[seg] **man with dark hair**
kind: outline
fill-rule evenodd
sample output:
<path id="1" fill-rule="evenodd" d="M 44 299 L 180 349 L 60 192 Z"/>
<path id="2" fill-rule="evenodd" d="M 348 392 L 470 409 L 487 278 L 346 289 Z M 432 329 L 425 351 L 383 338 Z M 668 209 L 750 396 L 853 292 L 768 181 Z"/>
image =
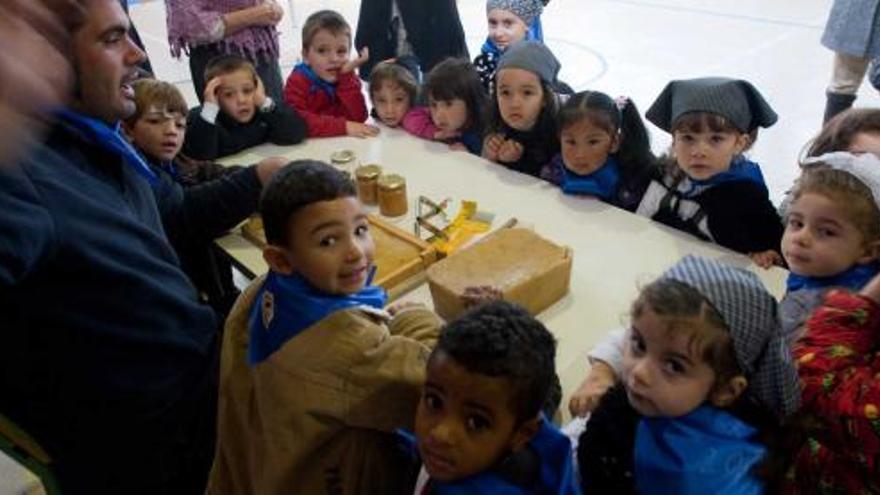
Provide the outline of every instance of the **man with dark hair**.
<path id="1" fill-rule="evenodd" d="M 173 194 L 118 132 L 118 122 L 135 111 L 131 84 L 145 55 L 128 37 L 129 22 L 118 0 L 83 0 L 85 19 L 73 30 L 70 44 L 77 87 L 70 108 L 62 111 L 44 146 L 31 154 L 19 168 L 0 171 L 0 302 L 5 353 L 0 366 L 0 410 L 34 436 L 48 452 L 64 493 L 202 493 L 212 457 L 216 403 L 216 322 L 209 308 L 198 303 L 195 290 L 184 274 L 162 228 L 160 211 L 180 210 L 180 196 Z"/>

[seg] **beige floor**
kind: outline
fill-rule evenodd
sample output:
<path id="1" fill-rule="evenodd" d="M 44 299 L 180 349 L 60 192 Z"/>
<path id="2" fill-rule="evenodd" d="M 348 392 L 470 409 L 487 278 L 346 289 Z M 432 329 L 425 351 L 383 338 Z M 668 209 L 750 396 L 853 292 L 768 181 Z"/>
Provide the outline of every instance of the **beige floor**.
<path id="1" fill-rule="evenodd" d="M 831 0 L 551 0 L 543 17 L 546 42 L 564 65 L 560 76 L 577 89 L 598 89 L 613 95 L 629 95 L 644 112 L 669 79 L 716 75 L 749 79 L 762 91 L 781 117 L 777 125 L 761 134 L 751 154 L 762 166 L 774 199 L 778 200 L 797 174 L 796 159 L 807 140 L 817 132 L 824 106 L 824 90 L 830 72 L 831 52 L 818 44 Z M 166 40 L 164 2 L 156 0 L 131 1 L 133 18 L 143 37 L 158 77 L 180 83 L 191 102 L 195 100 L 190 84 L 187 63 L 170 58 Z M 300 49 L 299 30 L 304 19 L 312 12 L 324 8 L 336 9 L 355 25 L 360 2 L 341 0 L 308 1 L 280 0 L 288 13 L 281 22 L 282 66 L 285 73 L 297 59 Z M 484 2 L 479 0 L 459 0 L 459 9 L 473 57 L 486 35 Z M 858 106 L 880 106 L 878 94 L 865 82 L 857 102 Z M 668 145 L 668 136 L 652 127 L 656 151 Z"/>

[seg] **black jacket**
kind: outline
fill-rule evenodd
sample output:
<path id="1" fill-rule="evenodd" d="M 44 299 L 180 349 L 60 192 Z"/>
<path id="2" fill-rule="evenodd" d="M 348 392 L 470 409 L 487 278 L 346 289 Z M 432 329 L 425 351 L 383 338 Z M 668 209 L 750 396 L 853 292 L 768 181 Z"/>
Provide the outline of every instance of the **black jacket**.
<path id="1" fill-rule="evenodd" d="M 455 0 L 397 0 L 398 5 L 407 35 L 407 39 L 412 46 L 422 71 L 426 74 L 439 62 L 448 57 L 469 57 L 463 29 Z M 359 68 L 359 73 L 361 78 L 368 82 L 371 70 L 377 62 L 396 57 L 396 34 L 391 27 L 392 0 L 363 0 L 360 5 L 360 10 L 355 41 L 355 46 L 357 50 L 368 46 L 370 54 L 369 60 Z"/>
<path id="2" fill-rule="evenodd" d="M 697 194 L 685 197 L 677 188 L 677 183 L 670 184 L 668 176 L 652 180 L 637 211 L 667 225 L 744 254 L 773 250 L 779 251 L 784 227 L 776 209 L 770 200 L 766 186 L 750 180 L 735 180 L 714 185 Z M 659 199 L 659 208 L 653 208 L 646 212 L 644 207 L 648 203 L 657 204 Z M 692 209 L 696 203 L 696 211 L 685 214 L 685 210 Z"/>
<path id="3" fill-rule="evenodd" d="M 150 184 L 117 156 L 61 124 L 52 131 L 47 145 L 33 153 L 19 169 L 0 170 L 0 279 L 0 324 L 4 357 L 0 361 L 0 410 L 28 431 L 47 449 L 64 493 L 169 493 L 182 475 L 206 479 L 213 448 L 218 353 L 216 325 L 212 310 L 198 302 L 195 289 L 181 269 L 162 226 L 160 211 L 186 208 L 172 195 L 163 195 L 160 209 Z"/>
<path id="4" fill-rule="evenodd" d="M 541 169 L 561 150 L 554 118 L 543 113 L 533 129 L 529 131 L 518 131 L 502 123 L 500 131 L 507 139 L 516 141 L 524 147 L 523 153 L 519 160 L 512 163 L 498 162 L 516 171 L 540 178 Z"/>
<path id="5" fill-rule="evenodd" d="M 211 160 L 230 155 L 251 147 L 268 142 L 279 145 L 292 145 L 301 142 L 307 135 L 306 123 L 293 109 L 280 102 L 276 102 L 273 110 L 269 112 L 257 111 L 251 121 L 243 124 L 236 121 L 221 111 L 213 124 L 201 117 L 202 106 L 191 109 L 187 118 L 187 133 L 182 152 L 188 157 L 200 160 Z"/>
<path id="6" fill-rule="evenodd" d="M 196 167 L 185 167 L 177 161 L 174 175 L 164 168 L 151 163 L 151 167 L 160 176 L 161 186 L 154 188 L 165 231 L 180 260 L 181 267 L 205 299 L 215 310 L 220 321 L 224 320 L 238 292 L 232 283 L 230 263 L 224 258 L 218 256 L 213 244 L 214 240 L 247 218 L 256 211 L 262 189 L 254 167 L 224 167 L 214 164 L 200 164 Z"/>

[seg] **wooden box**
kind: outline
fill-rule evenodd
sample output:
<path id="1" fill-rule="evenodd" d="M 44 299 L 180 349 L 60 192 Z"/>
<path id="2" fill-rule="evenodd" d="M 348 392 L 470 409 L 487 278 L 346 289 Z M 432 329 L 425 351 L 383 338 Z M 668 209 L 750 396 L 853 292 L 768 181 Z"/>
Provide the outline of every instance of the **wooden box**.
<path id="1" fill-rule="evenodd" d="M 571 248 L 557 245 L 526 229 L 510 228 L 497 231 L 476 244 L 458 252 L 430 266 L 426 272 L 435 310 L 439 315 L 448 320 L 455 318 L 465 310 L 461 298 L 466 286 L 490 285 L 502 290 L 504 299 L 523 305 L 531 314 L 536 315 L 564 296 L 568 291 L 572 267 L 573 255 Z"/>
<path id="2" fill-rule="evenodd" d="M 367 215 L 370 226 L 370 232 L 376 246 L 374 263 L 378 267 L 373 283 L 384 287 L 392 300 L 414 288 L 425 280 L 425 269 L 437 260 L 437 253 L 434 247 L 412 234 L 373 215 Z M 253 217 L 242 226 L 242 235 L 261 248 L 267 245 L 261 217 Z"/>

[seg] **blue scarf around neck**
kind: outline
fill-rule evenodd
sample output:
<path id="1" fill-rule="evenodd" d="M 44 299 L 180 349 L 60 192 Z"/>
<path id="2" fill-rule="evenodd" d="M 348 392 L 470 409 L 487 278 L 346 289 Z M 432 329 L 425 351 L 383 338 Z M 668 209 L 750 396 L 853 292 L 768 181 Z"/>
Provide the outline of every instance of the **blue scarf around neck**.
<path id="1" fill-rule="evenodd" d="M 153 186 L 159 185 L 158 175 L 153 171 L 145 160 L 120 132 L 120 126 L 118 122 L 112 127 L 105 122 L 68 109 L 62 109 L 57 114 L 60 120 L 77 130 L 85 139 L 109 152 L 121 157 L 124 162 Z"/>
<path id="2" fill-rule="evenodd" d="M 543 31 L 540 17 L 537 17 L 529 27 L 526 39 L 529 40 L 535 40 L 539 41 L 543 43 Z"/>
<path id="3" fill-rule="evenodd" d="M 511 456 L 533 454 L 537 461 L 534 480 L 532 486 L 522 486 L 509 478 L 510 471 L 503 460 L 485 471 L 458 480 L 445 482 L 432 479 L 428 482 L 426 493 L 432 495 L 464 495 L 481 494 L 504 495 L 522 495 L 538 493 L 549 495 L 581 495 L 576 477 L 571 454 L 571 443 L 567 436 L 544 417 L 539 431 L 530 439 L 526 448 L 531 452 L 519 452 Z M 407 432 L 396 430 L 402 447 L 414 457 L 418 455 L 416 438 Z M 517 464 L 513 463 L 509 468 L 516 469 Z"/>
<path id="4" fill-rule="evenodd" d="M 294 71 L 303 74 L 310 82 L 309 92 L 314 93 L 320 91 L 325 92 L 330 99 L 335 99 L 336 95 L 336 84 L 324 80 L 319 77 L 310 66 L 301 62 L 294 67 Z"/>
<path id="5" fill-rule="evenodd" d="M 638 492 L 643 495 L 674 493 L 680 495 L 700 495 L 710 492 L 714 495 L 759 495 L 764 493 L 764 485 L 751 471 L 766 455 L 766 448 L 755 439 L 757 430 L 729 413 L 709 405 L 705 405 L 684 416 L 676 418 L 645 418 L 641 420 L 637 429 L 635 448 L 635 476 Z"/>
<path id="6" fill-rule="evenodd" d="M 836 287 L 846 288 L 852 290 L 860 290 L 876 275 L 880 272 L 880 263 L 874 262 L 868 264 L 856 265 L 841 273 L 833 276 L 825 277 L 816 277 L 804 276 L 790 273 L 787 279 L 787 290 L 791 292 L 803 289 L 818 289 Z"/>
<path id="7" fill-rule="evenodd" d="M 529 27 L 526 33 L 525 41 L 538 41 L 543 43 L 543 33 L 540 18 L 537 18 Z M 487 54 L 491 54 L 493 59 L 497 61 L 503 52 L 492 40 L 490 37 L 487 37 L 481 48 L 481 52 Z"/>
<path id="8" fill-rule="evenodd" d="M 761 185 L 766 188 L 766 184 L 758 164 L 743 157 L 737 157 L 731 164 L 729 170 L 717 174 L 707 179 L 701 180 L 689 179 L 691 183 L 691 187 L 683 193 L 686 196 L 692 196 L 698 194 L 710 187 L 723 183 L 739 181 L 750 181 Z"/>
<path id="9" fill-rule="evenodd" d="M 375 269 L 372 270 L 364 288 L 357 293 L 348 296 L 326 294 L 313 287 L 305 278 L 297 274 L 283 275 L 270 270 L 263 285 L 259 290 L 251 310 L 249 322 L 250 338 L 248 353 L 250 365 L 255 365 L 265 360 L 285 343 L 330 314 L 341 310 L 363 306 L 381 310 L 386 304 L 387 296 L 383 287 L 371 285 Z"/>
<path id="10" fill-rule="evenodd" d="M 554 161 L 562 172 L 560 185 L 564 193 L 573 194 L 592 195 L 606 201 L 614 198 L 619 180 L 619 165 L 615 157 L 609 156 L 604 164 L 593 173 L 586 175 L 576 174 L 565 167 L 561 154 L 558 154 Z"/>

